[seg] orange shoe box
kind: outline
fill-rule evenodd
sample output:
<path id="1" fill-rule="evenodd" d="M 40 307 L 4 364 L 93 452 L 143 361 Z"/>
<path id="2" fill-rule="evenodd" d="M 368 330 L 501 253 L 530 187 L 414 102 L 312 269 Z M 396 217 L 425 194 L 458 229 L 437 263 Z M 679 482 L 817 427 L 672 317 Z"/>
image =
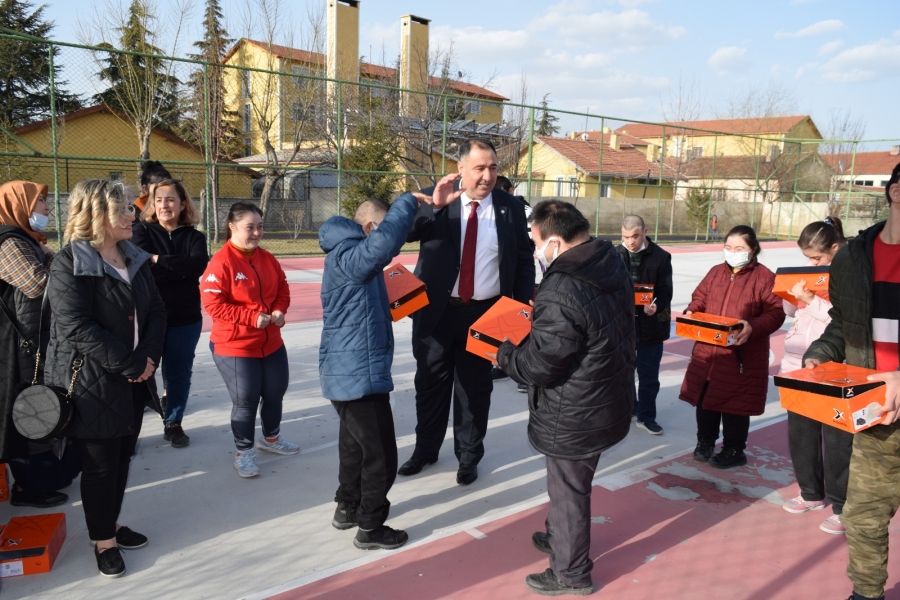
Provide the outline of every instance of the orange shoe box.
<path id="1" fill-rule="evenodd" d="M 7 471 L 7 467 L 6 463 L 0 463 L 0 502 L 9 501 L 9 481 Z"/>
<path id="2" fill-rule="evenodd" d="M 11 518 L 0 535 L 0 577 L 7 577 L 45 573 L 50 571 L 66 538 L 66 520 L 63 512 Z"/>
<path id="3" fill-rule="evenodd" d="M 635 295 L 635 306 L 649 306 L 652 302 L 654 298 L 654 284 L 635 283 L 634 285 Z"/>
<path id="4" fill-rule="evenodd" d="M 789 293 L 796 283 L 802 280 L 806 281 L 805 287 L 818 296 L 828 300 L 829 266 L 806 266 L 798 267 L 777 268 L 775 275 L 775 281 L 773 293 L 796 306 L 802 305 L 794 296 Z"/>
<path id="5" fill-rule="evenodd" d="M 737 333 L 743 329 L 743 325 L 737 319 L 699 312 L 695 312 L 689 315 L 680 316 L 676 318 L 676 335 L 687 339 L 720 346 L 734 346 Z"/>
<path id="6" fill-rule="evenodd" d="M 791 411 L 851 433 L 855 433 L 878 424 L 882 421 L 882 416 L 875 416 L 875 410 L 885 403 L 885 382 L 866 380 L 867 376 L 878 372 L 874 370 L 839 363 L 827 362 L 814 369 L 802 369 L 774 376 L 774 383 L 779 389 L 782 408 Z"/>
<path id="7" fill-rule="evenodd" d="M 507 297 L 502 297 L 471 326 L 467 340 L 466 350 L 487 359 L 487 353 L 496 353 L 505 338 L 515 345 L 519 345 L 529 334 L 531 330 L 531 317 L 532 307 L 521 303 Z"/>
<path id="8" fill-rule="evenodd" d="M 384 279 L 386 284 L 392 319 L 396 322 L 429 304 L 425 284 L 415 277 L 410 271 L 400 264 L 395 264 L 384 271 Z"/>

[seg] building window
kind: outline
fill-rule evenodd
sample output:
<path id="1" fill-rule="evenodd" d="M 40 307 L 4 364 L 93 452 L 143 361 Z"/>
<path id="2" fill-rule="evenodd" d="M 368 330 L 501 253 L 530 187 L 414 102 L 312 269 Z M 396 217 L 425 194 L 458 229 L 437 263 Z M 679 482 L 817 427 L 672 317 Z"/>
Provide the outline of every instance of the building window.
<path id="1" fill-rule="evenodd" d="M 607 198 L 611 196 L 609 196 L 610 190 L 610 184 L 608 183 L 601 183 L 600 186 L 600 197 Z"/>
<path id="2" fill-rule="evenodd" d="M 563 197 L 565 188 L 565 178 L 562 176 L 557 176 L 555 179 L 556 183 L 555 184 L 554 196 L 559 197 Z"/>
<path id="3" fill-rule="evenodd" d="M 578 185 L 577 176 L 570 176 L 568 179 L 568 197 L 578 197 Z"/>
<path id="4" fill-rule="evenodd" d="M 749 201 L 751 198 L 751 190 L 749 189 L 745 189 L 744 192 L 744 199 L 745 201 Z"/>
<path id="5" fill-rule="evenodd" d="M 472 115 L 480 115 L 482 111 L 482 106 L 480 101 L 474 100 L 470 100 L 466 102 L 466 113 Z"/>
<path id="6" fill-rule="evenodd" d="M 252 125 L 252 108 L 250 103 L 244 105 L 243 110 L 243 130 L 245 133 L 251 131 Z"/>
<path id="7" fill-rule="evenodd" d="M 694 146 L 687 151 L 687 158 L 691 159 L 696 158 L 701 158 L 703 155 L 703 146 Z"/>
<path id="8" fill-rule="evenodd" d="M 252 138 L 246 136 L 243 140 L 243 157 L 252 156 Z"/>
<path id="9" fill-rule="evenodd" d="M 713 200 L 716 202 L 722 202 L 727 200 L 726 189 L 714 189 L 713 192 Z"/>
<path id="10" fill-rule="evenodd" d="M 252 88 L 251 79 L 252 75 L 250 71 L 241 71 L 241 84 L 242 98 L 251 98 Z"/>
<path id="11" fill-rule="evenodd" d="M 677 137 L 674 141 L 674 151 L 673 153 L 675 157 L 680 157 L 681 155 L 682 143 L 682 139 Z"/>
<path id="12" fill-rule="evenodd" d="M 880 182 L 880 186 L 883 187 L 887 185 L 888 181 L 889 180 L 883 180 Z"/>
<path id="13" fill-rule="evenodd" d="M 300 102 L 291 102 L 291 117 L 294 122 L 298 122 L 302 121 L 304 116 L 301 104 Z"/>
<path id="14" fill-rule="evenodd" d="M 109 181 L 115 183 L 122 182 L 122 172 L 110 172 L 109 175 Z"/>

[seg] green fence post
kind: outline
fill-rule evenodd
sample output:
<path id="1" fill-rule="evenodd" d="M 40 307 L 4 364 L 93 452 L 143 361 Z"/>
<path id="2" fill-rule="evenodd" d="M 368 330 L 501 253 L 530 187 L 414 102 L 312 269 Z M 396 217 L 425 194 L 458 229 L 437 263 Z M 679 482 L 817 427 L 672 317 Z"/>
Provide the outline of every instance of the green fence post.
<path id="1" fill-rule="evenodd" d="M 63 244 L 63 234 L 61 220 L 61 209 L 59 185 L 59 170 L 58 145 L 56 92 L 55 87 L 54 56 L 54 45 L 49 43 L 49 72 L 51 131 L 51 137 L 53 161 L 54 185 L 54 201 L 56 214 L 55 219 L 56 223 L 58 247 L 61 249 Z"/>
<path id="2" fill-rule="evenodd" d="M 708 243 L 709 239 L 712 206 L 714 202 L 714 193 L 712 189 L 714 186 L 716 167 L 717 153 L 718 133 L 717 132 L 714 138 L 713 158 L 711 176 L 711 196 L 710 201 L 708 204 L 708 209 L 705 230 L 706 228 L 705 242 Z"/>
<path id="3" fill-rule="evenodd" d="M 209 71 L 208 64 L 204 64 L 203 69 L 204 101 L 204 128 L 206 171 L 205 185 L 206 203 L 206 221 L 204 225 L 206 229 L 207 251 L 210 256 L 212 255 L 212 247 L 213 241 L 211 238 L 213 218 L 217 222 L 218 218 L 217 214 L 212 214 L 216 207 L 212 202 L 210 174 L 212 170 L 216 168 L 211 157 L 210 112 L 209 77 Z"/>
<path id="4" fill-rule="evenodd" d="M 527 175 L 528 179 L 527 200 L 531 205 L 532 197 L 533 164 L 534 138 L 534 107 L 530 107 L 529 120 L 529 138 L 528 159 L 527 163 L 528 173 Z"/>
<path id="5" fill-rule="evenodd" d="M 762 142 L 758 137 L 756 141 L 759 145 L 759 149 L 757 151 L 757 159 L 755 179 L 755 188 L 752 201 L 750 225 L 753 229 L 755 218 L 755 208 L 757 196 L 760 189 L 759 181 L 760 165 L 760 151 L 762 147 Z"/>
<path id="6" fill-rule="evenodd" d="M 446 163 L 447 141 L 448 115 L 447 96 L 443 95 L 443 116 L 442 139 L 442 176 L 447 176 Z"/>
<path id="7" fill-rule="evenodd" d="M 855 171 L 855 163 L 858 146 L 858 142 L 854 142 L 851 165 L 850 178 L 847 190 L 847 203 L 844 220 L 844 227 L 847 228 L 849 224 L 850 204 L 852 197 L 852 192 L 854 183 Z"/>
<path id="8" fill-rule="evenodd" d="M 603 196 L 602 197 L 603 174 L 603 148 L 605 132 L 605 117 L 601 117 L 601 121 L 600 136 L 598 152 L 598 189 L 597 198 L 598 196 L 595 218 L 595 230 L 594 235 L 598 236 L 599 232 L 600 208 Z"/>
<path id="9" fill-rule="evenodd" d="M 343 133 L 342 84 L 339 80 L 337 83 L 337 94 L 336 103 L 337 115 L 336 119 L 337 125 L 337 194 L 337 215 L 341 215 L 342 193 L 343 157 Z"/>

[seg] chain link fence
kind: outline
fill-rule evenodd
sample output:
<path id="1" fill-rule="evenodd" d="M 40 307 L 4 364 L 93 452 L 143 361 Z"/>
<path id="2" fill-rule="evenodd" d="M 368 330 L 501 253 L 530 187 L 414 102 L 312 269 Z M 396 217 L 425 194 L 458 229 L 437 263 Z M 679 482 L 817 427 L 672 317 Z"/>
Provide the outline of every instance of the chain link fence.
<path id="1" fill-rule="evenodd" d="M 280 255 L 320 254 L 317 229 L 334 214 L 350 215 L 361 200 L 372 196 L 388 199 L 432 185 L 442 176 L 455 171 L 460 143 L 472 137 L 488 139 L 497 147 L 499 173 L 513 181 L 514 193 L 532 204 L 552 197 L 572 202 L 585 213 L 596 235 L 618 237 L 621 219 L 627 214 L 641 214 L 655 239 L 667 242 L 712 241 L 736 224 L 750 224 L 766 239 L 795 239 L 806 223 L 840 215 L 849 234 L 886 217 L 883 187 L 892 165 L 900 161 L 900 140 L 823 140 L 809 117 L 656 124 L 510 102 L 495 92 L 436 73 L 429 76 L 424 90 L 400 89 L 398 69 L 362 63 L 359 83 L 326 78 L 324 56 L 242 39 L 219 64 L 28 38 L 6 30 L 0 36 L 47 55 L 46 88 L 33 91 L 48 97 L 46 114 L 0 114 L 0 182 L 19 178 L 48 184 L 55 213 L 50 225 L 55 232 L 66 224 L 68 194 L 77 182 L 93 177 L 121 181 L 138 189 L 141 162 L 157 159 L 185 185 L 203 215 L 201 225 L 213 249 L 221 245 L 227 209 L 236 201 L 252 201 L 265 210 L 266 247 Z"/>

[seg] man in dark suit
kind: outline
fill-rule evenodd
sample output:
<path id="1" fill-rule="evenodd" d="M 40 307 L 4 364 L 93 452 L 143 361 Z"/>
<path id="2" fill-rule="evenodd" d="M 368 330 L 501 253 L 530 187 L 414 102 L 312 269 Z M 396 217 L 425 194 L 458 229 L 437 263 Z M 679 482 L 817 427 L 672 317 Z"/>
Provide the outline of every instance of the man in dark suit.
<path id="1" fill-rule="evenodd" d="M 486 432 L 492 388 L 491 362 L 464 350 L 470 326 L 503 295 L 527 304 L 533 295 L 535 277 L 532 246 L 528 237 L 524 206 L 507 193 L 496 189 L 497 157 L 493 145 L 487 140 L 473 139 L 462 142 L 459 152 L 458 173 L 444 177 L 438 185 L 422 191 L 439 199 L 437 206 L 459 197 L 457 201 L 438 211 L 426 203 L 419 209 L 407 241 L 420 241 L 420 251 L 415 273 L 426 285 L 430 305 L 413 314 L 413 351 L 417 364 L 415 380 L 417 421 L 415 450 L 412 457 L 397 470 L 400 475 L 413 475 L 437 461 L 446 430 L 452 398 L 454 431 L 454 451 L 459 462 L 457 483 L 470 484 L 477 479 L 477 465 L 484 453 L 483 441 Z"/>

